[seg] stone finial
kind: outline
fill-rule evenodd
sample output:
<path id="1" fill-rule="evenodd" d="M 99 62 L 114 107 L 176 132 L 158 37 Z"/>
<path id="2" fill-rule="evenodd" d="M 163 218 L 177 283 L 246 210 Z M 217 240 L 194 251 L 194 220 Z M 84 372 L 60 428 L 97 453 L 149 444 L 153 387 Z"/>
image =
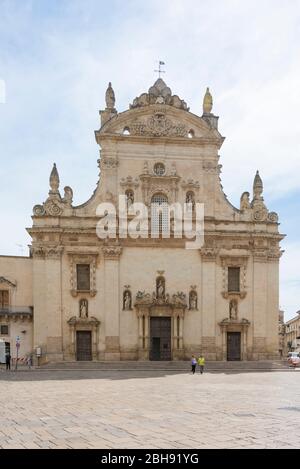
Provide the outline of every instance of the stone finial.
<path id="1" fill-rule="evenodd" d="M 108 87 L 106 91 L 105 98 L 106 104 L 106 108 L 112 110 L 116 109 L 115 108 L 115 94 L 111 84 L 111 82 L 109 82 Z"/>
<path id="2" fill-rule="evenodd" d="M 207 87 L 205 95 L 203 101 L 203 113 L 206 114 L 210 114 L 212 110 L 213 105 L 213 101 L 212 96 L 210 92 L 208 87 Z"/>
<path id="3" fill-rule="evenodd" d="M 254 199 L 261 199 L 262 194 L 263 190 L 263 183 L 258 170 L 257 171 L 254 179 L 253 188 L 253 193 Z"/>
<path id="4" fill-rule="evenodd" d="M 53 168 L 50 175 L 49 182 L 51 190 L 50 192 L 53 193 L 58 193 L 59 185 L 60 184 L 59 175 L 56 166 L 56 165 L 54 162 Z"/>

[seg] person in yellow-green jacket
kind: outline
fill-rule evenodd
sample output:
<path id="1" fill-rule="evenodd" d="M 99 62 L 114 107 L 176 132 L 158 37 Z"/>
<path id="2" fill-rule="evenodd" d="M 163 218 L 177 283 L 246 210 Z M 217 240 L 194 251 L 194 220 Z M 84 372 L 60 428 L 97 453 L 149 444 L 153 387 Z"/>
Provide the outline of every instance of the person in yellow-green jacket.
<path id="1" fill-rule="evenodd" d="M 198 363 L 200 370 L 200 374 L 203 374 L 205 362 L 205 359 L 202 354 L 201 354 L 199 358 L 198 359 Z"/>

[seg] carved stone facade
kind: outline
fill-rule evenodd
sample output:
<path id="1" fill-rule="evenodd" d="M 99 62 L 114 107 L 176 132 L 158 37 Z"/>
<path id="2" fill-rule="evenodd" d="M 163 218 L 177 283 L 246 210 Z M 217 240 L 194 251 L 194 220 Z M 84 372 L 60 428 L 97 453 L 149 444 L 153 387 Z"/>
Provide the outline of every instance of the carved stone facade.
<path id="1" fill-rule="evenodd" d="M 263 197 L 263 183 L 259 172 L 255 175 L 252 194 L 246 190 L 242 193 L 239 208 L 234 207 L 228 200 L 221 187 L 219 153 L 224 140 L 218 129 L 218 117 L 212 113 L 213 99 L 209 89 L 205 92 L 202 117 L 190 113 L 186 103 L 171 91 L 161 78 L 150 89 L 136 98 L 126 111 L 117 113 L 115 93 L 110 82 L 105 95 L 105 109 L 100 111 L 101 125 L 94 135 L 100 147 L 100 179 L 90 199 L 81 205 L 73 206 L 73 192 L 70 186 L 64 186 L 64 195 L 60 194 L 60 178 L 55 163 L 50 175 L 48 195 L 45 202 L 33 207 L 33 226 L 27 230 L 32 238 L 29 258 L 24 261 L 0 256 L 0 294 L 9 300 L 11 310 L 24 304 L 33 311 L 31 350 L 39 348 L 43 351 L 39 362 L 88 359 L 97 360 L 174 360 L 189 359 L 191 355 L 203 353 L 207 360 L 247 360 L 272 359 L 278 356 L 278 306 L 280 243 L 283 237 L 278 230 L 278 214 L 269 211 Z M 171 238 L 125 238 L 117 218 L 117 239 L 99 239 L 96 229 L 99 219 L 97 208 L 102 201 L 117 205 L 119 195 L 125 196 L 128 210 L 137 202 L 143 202 L 149 210 L 154 199 L 164 203 L 190 203 L 194 222 L 196 202 L 204 205 L 204 244 L 196 249 L 186 249 L 184 237 L 179 240 L 171 228 Z M 134 217 L 130 212 L 127 222 Z"/>

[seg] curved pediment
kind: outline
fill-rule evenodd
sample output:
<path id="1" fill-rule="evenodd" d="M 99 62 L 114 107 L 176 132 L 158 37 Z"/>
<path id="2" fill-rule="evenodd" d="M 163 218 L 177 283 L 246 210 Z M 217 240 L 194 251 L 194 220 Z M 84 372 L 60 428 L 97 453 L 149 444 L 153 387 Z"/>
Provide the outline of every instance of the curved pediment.
<path id="1" fill-rule="evenodd" d="M 164 104 L 150 104 L 146 106 L 133 108 L 120 114 L 117 114 L 104 124 L 100 130 L 96 132 L 96 137 L 100 138 L 105 135 L 116 135 L 124 137 L 175 137 L 191 139 L 194 138 L 219 139 L 223 142 L 223 138 L 217 130 L 211 126 L 209 122 L 185 110 L 177 108 L 173 106 Z"/>

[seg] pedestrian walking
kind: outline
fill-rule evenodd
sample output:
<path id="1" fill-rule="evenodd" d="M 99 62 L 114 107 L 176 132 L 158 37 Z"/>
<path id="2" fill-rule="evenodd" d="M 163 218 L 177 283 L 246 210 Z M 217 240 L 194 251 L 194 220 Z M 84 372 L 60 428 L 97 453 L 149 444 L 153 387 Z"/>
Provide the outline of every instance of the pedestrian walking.
<path id="1" fill-rule="evenodd" d="M 194 375 L 195 373 L 197 361 L 194 355 L 192 355 L 191 362 L 191 370 Z"/>
<path id="2" fill-rule="evenodd" d="M 6 354 L 6 358 L 5 356 L 6 362 L 6 370 L 10 370 L 11 368 L 11 356 L 9 352 L 7 353 Z"/>
<path id="3" fill-rule="evenodd" d="M 198 363 L 200 370 L 200 374 L 203 374 L 205 362 L 205 359 L 202 354 L 201 354 L 199 358 L 198 359 Z"/>
<path id="4" fill-rule="evenodd" d="M 27 365 L 30 370 L 32 366 L 32 357 L 30 354 L 27 359 Z"/>

